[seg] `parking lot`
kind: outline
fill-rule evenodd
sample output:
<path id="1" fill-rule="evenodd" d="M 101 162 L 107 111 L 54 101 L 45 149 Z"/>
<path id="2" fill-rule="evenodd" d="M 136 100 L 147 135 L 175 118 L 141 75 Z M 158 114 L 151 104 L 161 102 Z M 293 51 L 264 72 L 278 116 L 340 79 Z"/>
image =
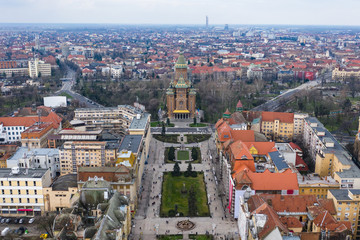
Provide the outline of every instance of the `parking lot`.
<path id="1" fill-rule="evenodd" d="M 28 234 L 25 235 L 28 236 L 40 236 L 41 233 L 46 233 L 44 232 L 43 232 L 37 228 L 37 223 L 38 223 L 36 219 L 35 220 L 33 223 L 29 223 L 30 218 L 25 217 L 21 219 L 23 219 L 23 223 L 18 223 L 20 219 L 21 218 L 4 218 L 6 219 L 10 219 L 10 221 L 9 223 L 3 222 L 2 221 L 3 218 L 1 216 L 0 223 L 0 234 L 6 227 L 10 228 L 12 234 L 14 231 L 20 229 L 18 228 L 23 227 L 28 230 Z M 24 234 L 21 236 L 25 236 Z M 1 240 L 1 236 L 0 238 Z"/>

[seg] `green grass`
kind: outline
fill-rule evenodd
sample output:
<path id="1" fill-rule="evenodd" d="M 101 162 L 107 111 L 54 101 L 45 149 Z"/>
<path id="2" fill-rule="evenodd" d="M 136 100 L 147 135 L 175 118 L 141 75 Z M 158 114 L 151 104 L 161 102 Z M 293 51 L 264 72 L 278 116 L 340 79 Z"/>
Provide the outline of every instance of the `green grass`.
<path id="1" fill-rule="evenodd" d="M 183 235 L 159 235 L 157 238 L 157 239 L 162 240 L 174 240 L 183 239 Z"/>
<path id="2" fill-rule="evenodd" d="M 70 99 L 74 98 L 69 94 L 65 92 L 63 92 L 59 95 L 61 96 L 65 96 L 69 99 Z"/>
<path id="3" fill-rule="evenodd" d="M 152 122 L 150 123 L 151 127 L 162 127 L 162 122 L 158 121 L 154 122 Z M 170 123 L 168 126 L 165 122 L 165 126 L 168 127 L 174 127 L 175 125 L 176 124 Z"/>
<path id="4" fill-rule="evenodd" d="M 165 163 L 175 163 L 175 161 L 172 161 L 168 159 L 168 155 L 169 147 L 165 147 L 164 155 L 164 159 Z M 191 163 L 201 163 L 201 151 L 199 147 L 195 147 L 195 148 L 198 152 L 198 159 L 194 161 L 191 161 Z M 191 154 L 191 150 L 190 148 L 190 153 L 188 154 Z"/>
<path id="5" fill-rule="evenodd" d="M 205 127 L 208 125 L 204 123 L 199 123 L 195 124 L 193 123 L 188 126 L 193 127 Z"/>
<path id="6" fill-rule="evenodd" d="M 169 143 L 178 143 L 177 138 L 180 135 L 176 134 L 167 134 L 163 136 L 164 135 L 158 134 L 153 134 L 153 136 L 156 140 Z"/>
<path id="7" fill-rule="evenodd" d="M 183 174 L 180 176 L 172 176 L 170 172 L 164 173 L 162 188 L 162 198 L 160 214 L 161 217 L 168 217 L 168 211 L 175 208 L 175 203 L 178 207 L 178 213 L 183 212 L 184 216 L 188 216 L 188 195 L 180 193 L 183 187 L 183 183 L 185 183 L 185 187 L 189 190 L 192 184 L 195 188 L 196 196 L 196 202 L 199 216 L 205 217 L 209 216 L 209 208 L 207 204 L 207 197 L 205 185 L 204 180 L 204 175 L 202 172 L 198 172 L 197 178 L 183 176 Z"/>
<path id="8" fill-rule="evenodd" d="M 211 235 L 200 235 L 190 234 L 189 237 L 189 239 L 202 240 L 212 240 L 213 238 L 213 236 Z"/>
<path id="9" fill-rule="evenodd" d="M 187 143 L 195 143 L 204 141 L 208 140 L 211 136 L 210 134 L 188 134 L 184 135 L 187 137 Z"/>
<path id="10" fill-rule="evenodd" d="M 177 153 L 177 160 L 189 160 L 189 151 L 187 150 L 178 150 Z"/>

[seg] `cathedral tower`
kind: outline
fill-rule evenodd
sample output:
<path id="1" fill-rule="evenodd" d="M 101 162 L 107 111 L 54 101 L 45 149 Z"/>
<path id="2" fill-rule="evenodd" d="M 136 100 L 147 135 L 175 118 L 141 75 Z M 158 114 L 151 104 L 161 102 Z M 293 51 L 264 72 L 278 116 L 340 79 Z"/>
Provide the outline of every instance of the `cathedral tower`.
<path id="1" fill-rule="evenodd" d="M 168 88 L 166 94 L 167 101 L 168 117 L 174 119 L 187 119 L 195 117 L 195 110 L 196 92 L 187 76 L 187 68 L 186 60 L 181 52 L 175 65 L 175 75 Z"/>

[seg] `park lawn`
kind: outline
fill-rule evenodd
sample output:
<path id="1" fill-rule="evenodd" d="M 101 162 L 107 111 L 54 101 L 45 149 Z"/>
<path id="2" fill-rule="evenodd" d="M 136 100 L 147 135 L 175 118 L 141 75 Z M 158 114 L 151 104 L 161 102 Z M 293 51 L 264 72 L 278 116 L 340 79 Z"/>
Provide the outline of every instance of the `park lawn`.
<path id="1" fill-rule="evenodd" d="M 200 142 L 208 140 L 211 136 L 210 134 L 185 134 L 185 135 L 187 138 L 187 143 L 189 143 L 187 144 Z"/>
<path id="2" fill-rule="evenodd" d="M 159 235 L 157 238 L 157 239 L 162 240 L 174 240 L 183 239 L 183 235 Z"/>
<path id="3" fill-rule="evenodd" d="M 162 122 L 161 121 L 157 121 L 155 122 L 151 122 L 150 125 L 152 127 L 162 127 Z M 165 122 L 165 126 L 168 127 L 173 127 L 176 125 L 174 123 L 170 123 L 168 126 Z"/>
<path id="4" fill-rule="evenodd" d="M 164 156 L 164 162 L 167 163 L 175 163 L 175 161 L 172 161 L 168 159 L 168 154 L 170 147 L 165 147 Z M 201 151 L 199 147 L 195 147 L 196 151 L 197 149 L 198 155 L 198 159 L 194 161 L 189 161 L 192 163 L 201 163 L 202 160 L 201 155 Z M 190 155 L 191 157 L 191 148 L 189 153 Z"/>
<path id="5" fill-rule="evenodd" d="M 70 99 L 74 98 L 69 94 L 65 92 L 63 92 L 59 95 L 61 96 L 65 96 L 69 99 Z"/>
<path id="6" fill-rule="evenodd" d="M 195 124 L 193 123 L 188 125 L 191 127 L 205 127 L 208 125 L 204 123 L 199 123 Z"/>
<path id="7" fill-rule="evenodd" d="M 202 240 L 212 240 L 213 238 L 213 236 L 211 235 L 200 235 L 190 234 L 189 237 L 189 239 Z"/>
<path id="8" fill-rule="evenodd" d="M 177 153 L 177 160 L 189 160 L 189 151 L 187 150 L 178 150 Z"/>
<path id="9" fill-rule="evenodd" d="M 182 174 L 181 176 L 172 176 L 171 172 L 165 172 L 163 178 L 161 204 L 160 217 L 168 217 L 169 210 L 174 209 L 176 204 L 178 207 L 178 213 L 183 212 L 184 216 L 188 216 L 188 194 L 182 194 L 181 190 L 183 187 L 183 183 L 185 183 L 185 187 L 189 190 L 191 185 L 193 185 L 196 193 L 196 203 L 199 216 L 209 216 L 209 208 L 207 204 L 207 197 L 205 185 L 204 180 L 204 174 L 199 171 L 196 178 L 190 177 L 186 177 Z"/>
<path id="10" fill-rule="evenodd" d="M 164 135 L 158 134 L 153 134 L 153 136 L 156 140 L 169 143 L 178 143 L 177 138 L 180 135 L 176 134 L 168 134 Z"/>

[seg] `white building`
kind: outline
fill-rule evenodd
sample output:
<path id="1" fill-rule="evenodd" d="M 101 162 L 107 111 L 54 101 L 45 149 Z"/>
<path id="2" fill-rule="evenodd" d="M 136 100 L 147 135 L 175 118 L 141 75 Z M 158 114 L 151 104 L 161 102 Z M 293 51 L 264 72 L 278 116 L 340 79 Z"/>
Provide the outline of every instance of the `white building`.
<path id="1" fill-rule="evenodd" d="M 21 140 L 21 133 L 34 124 L 32 123 L 27 124 L 27 122 L 19 122 L 15 121 L 11 123 L 6 121 L 7 122 L 2 122 L 0 117 L 0 143 L 3 143 L 16 142 Z"/>
<path id="2" fill-rule="evenodd" d="M 25 147 L 20 147 L 11 158 L 7 159 L 7 167 L 10 168 L 14 167 L 27 168 L 33 168 L 50 169 L 50 177 L 53 178 L 60 174 L 59 150 L 54 148 L 45 148 L 29 149 Z"/>
<path id="3" fill-rule="evenodd" d="M 49 107 L 55 108 L 58 107 L 66 107 L 67 105 L 67 100 L 66 96 L 51 96 L 47 97 L 44 97 L 44 106 Z"/>
<path id="4" fill-rule="evenodd" d="M 38 60 L 40 59 L 36 59 L 28 62 L 29 74 L 29 75 L 31 78 L 35 78 L 39 76 L 39 72 L 40 73 L 42 77 L 51 76 L 51 64 L 48 64 L 43 61 Z"/>
<path id="5" fill-rule="evenodd" d="M 121 76 L 123 73 L 123 67 L 120 65 L 111 65 L 111 75 L 113 78 L 117 78 L 121 77 Z"/>
<path id="6" fill-rule="evenodd" d="M 309 115 L 305 113 L 295 113 L 294 116 L 294 138 L 302 138 L 304 130 L 304 127 L 305 119 L 310 116 Z"/>

